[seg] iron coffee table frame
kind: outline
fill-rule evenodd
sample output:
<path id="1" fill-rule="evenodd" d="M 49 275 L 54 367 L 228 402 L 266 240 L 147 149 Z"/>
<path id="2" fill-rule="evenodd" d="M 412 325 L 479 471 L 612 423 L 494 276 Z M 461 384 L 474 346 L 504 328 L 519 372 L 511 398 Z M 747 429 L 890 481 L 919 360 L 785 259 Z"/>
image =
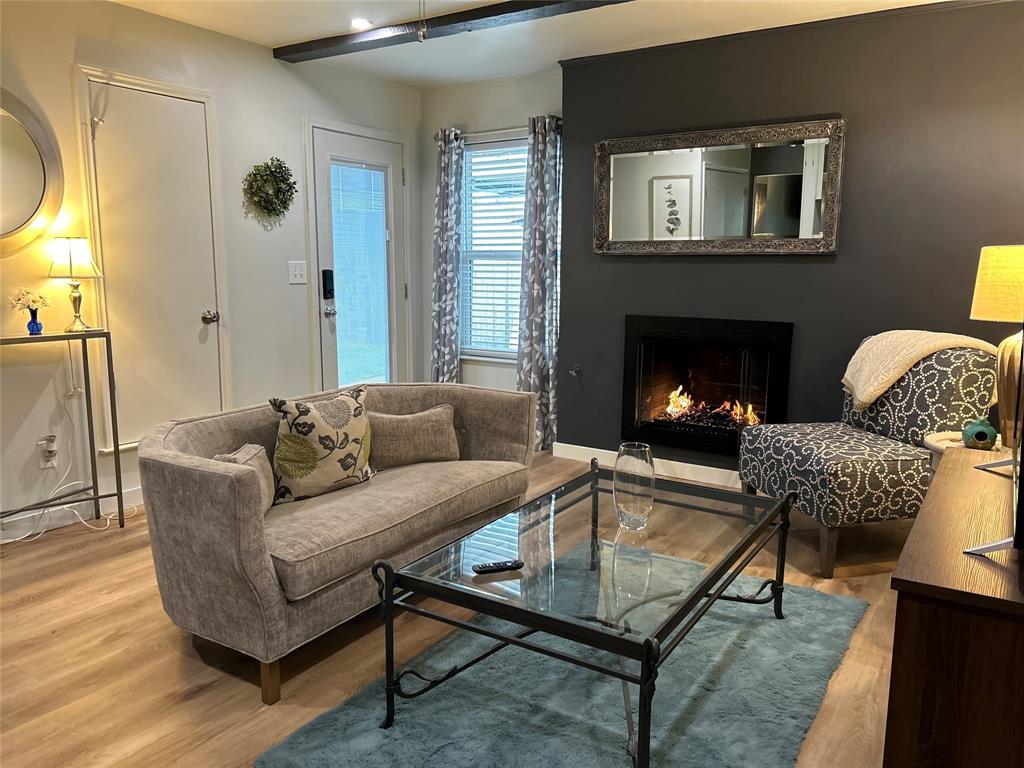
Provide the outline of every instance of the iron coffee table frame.
<path id="1" fill-rule="evenodd" d="M 379 560 L 372 566 L 372 575 L 378 584 L 385 630 L 385 681 L 386 713 L 380 728 L 389 728 L 394 724 L 396 698 L 412 699 L 422 695 L 510 645 L 519 647 L 618 679 L 623 686 L 628 734 L 626 746 L 636 768 L 650 768 L 652 706 L 658 670 L 717 600 L 755 604 L 773 604 L 775 618 L 782 619 L 786 546 L 789 528 L 790 498 L 775 500 L 727 490 L 657 478 L 656 503 L 684 507 L 693 506 L 657 497 L 658 490 L 690 493 L 735 504 L 769 507 L 763 518 L 732 511 L 701 508 L 718 515 L 746 518 L 757 523 L 716 562 L 710 565 L 697 585 L 677 592 L 650 596 L 643 603 L 674 597 L 682 598 L 658 629 L 643 638 L 628 636 L 597 617 L 584 617 L 594 625 L 570 621 L 555 614 L 532 610 L 423 578 L 404 569 L 395 570 L 388 562 Z M 434 679 L 408 668 L 396 673 L 394 651 L 394 622 L 396 607 L 497 641 L 492 647 Z M 593 459 L 590 470 L 545 496 L 561 498 L 589 485 L 591 504 L 591 570 L 596 569 L 599 557 L 598 518 L 599 494 L 612 492 L 598 483 L 612 474 Z M 775 578 L 765 580 L 753 595 L 724 594 L 735 579 L 773 537 L 778 537 Z M 520 626 L 521 630 L 510 635 L 428 609 L 411 601 L 419 597 L 427 597 Z M 618 655 L 618 666 L 608 666 L 530 640 L 535 632 L 551 635 Z M 628 685 L 639 687 L 638 722 L 634 728 Z M 402 690 L 402 679 L 408 676 L 423 682 L 416 690 Z M 624 659 L 640 662 L 639 674 L 627 671 Z"/>

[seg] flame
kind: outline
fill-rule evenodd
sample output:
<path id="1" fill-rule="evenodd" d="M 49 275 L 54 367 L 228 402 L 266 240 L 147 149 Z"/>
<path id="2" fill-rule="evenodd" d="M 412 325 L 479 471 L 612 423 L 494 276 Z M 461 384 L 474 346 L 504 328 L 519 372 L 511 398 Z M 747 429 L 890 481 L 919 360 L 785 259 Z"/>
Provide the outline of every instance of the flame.
<path id="1" fill-rule="evenodd" d="M 680 386 L 669 394 L 669 403 L 665 410 L 667 416 L 674 418 L 679 418 L 692 411 L 699 411 L 706 410 L 708 405 L 703 401 L 697 403 L 689 393 L 682 391 L 684 387 Z M 726 400 L 718 407 L 710 412 L 714 414 L 725 414 L 738 424 L 749 426 L 759 425 L 761 421 L 755 412 L 752 404 L 747 403 L 745 407 L 737 400 L 732 402 Z"/>
<path id="2" fill-rule="evenodd" d="M 682 392 L 683 387 L 681 385 L 669 395 L 669 404 L 665 411 L 670 415 L 674 417 L 682 415 L 689 411 L 693 404 L 692 397 L 687 393 Z"/>

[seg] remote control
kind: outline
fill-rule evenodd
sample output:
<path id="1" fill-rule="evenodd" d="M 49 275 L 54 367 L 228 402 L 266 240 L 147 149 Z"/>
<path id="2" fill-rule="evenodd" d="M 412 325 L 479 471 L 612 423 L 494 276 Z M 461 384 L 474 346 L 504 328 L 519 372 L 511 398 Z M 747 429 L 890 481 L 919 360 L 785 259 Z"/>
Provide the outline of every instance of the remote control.
<path id="1" fill-rule="evenodd" d="M 472 571 L 479 575 L 518 570 L 522 568 L 524 564 L 522 560 L 511 560 L 479 564 L 472 565 Z"/>

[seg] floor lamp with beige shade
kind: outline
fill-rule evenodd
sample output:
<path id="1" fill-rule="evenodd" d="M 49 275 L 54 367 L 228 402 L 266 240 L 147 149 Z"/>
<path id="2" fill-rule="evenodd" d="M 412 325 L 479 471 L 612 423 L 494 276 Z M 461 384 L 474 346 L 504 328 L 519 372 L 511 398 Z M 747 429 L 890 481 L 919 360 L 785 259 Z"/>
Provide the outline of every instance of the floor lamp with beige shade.
<path id="1" fill-rule="evenodd" d="M 1024 323 L 1024 245 L 985 246 L 981 251 L 970 317 L 975 320 L 1020 324 Z M 1022 331 L 1005 338 L 997 349 L 997 389 L 1000 432 L 1003 444 L 1011 449 L 1011 459 L 978 466 L 983 469 L 1007 466 L 1012 467 L 1011 477 L 1016 491 L 1018 484 L 1022 430 L 1024 419 L 1024 398 L 1021 393 L 1022 375 Z M 981 554 L 1010 548 L 1014 541 L 1010 539 L 966 550 L 970 554 Z"/>

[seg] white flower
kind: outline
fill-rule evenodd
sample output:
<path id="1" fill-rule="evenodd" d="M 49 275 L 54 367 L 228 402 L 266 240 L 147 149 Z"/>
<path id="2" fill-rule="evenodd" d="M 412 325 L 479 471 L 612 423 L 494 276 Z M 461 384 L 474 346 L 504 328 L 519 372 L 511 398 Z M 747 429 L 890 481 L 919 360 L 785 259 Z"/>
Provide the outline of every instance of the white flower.
<path id="1" fill-rule="evenodd" d="M 41 308 L 50 306 L 50 299 L 44 294 L 31 291 L 21 287 L 16 294 L 9 299 L 11 309 L 17 311 L 37 310 Z"/>

